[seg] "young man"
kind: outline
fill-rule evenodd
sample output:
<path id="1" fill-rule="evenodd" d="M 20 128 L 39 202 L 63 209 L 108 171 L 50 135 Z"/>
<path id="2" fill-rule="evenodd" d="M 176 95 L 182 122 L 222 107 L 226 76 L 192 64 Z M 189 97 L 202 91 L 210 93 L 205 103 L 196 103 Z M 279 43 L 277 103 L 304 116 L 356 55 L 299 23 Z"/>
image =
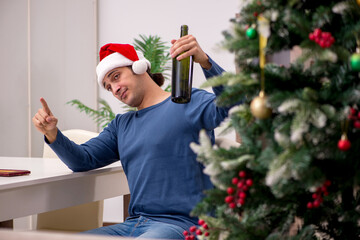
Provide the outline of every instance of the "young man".
<path id="1" fill-rule="evenodd" d="M 142 238 L 165 239 L 183 239 L 182 232 L 191 226 L 197 224 L 197 219 L 189 216 L 192 209 L 202 199 L 204 190 L 213 187 L 208 177 L 202 172 L 203 166 L 196 161 L 196 154 L 190 149 L 189 144 L 198 141 L 199 130 L 205 129 L 214 141 L 214 130 L 227 115 L 228 108 L 220 108 L 215 105 L 215 95 L 203 90 L 193 89 L 190 103 L 184 104 L 176 104 L 171 101 L 170 93 L 163 90 L 156 81 L 145 71 L 150 68 L 150 64 L 140 53 L 135 51 L 132 46 L 120 44 L 107 44 L 100 49 L 100 62 L 97 67 L 98 83 L 122 102 L 132 107 L 136 107 L 137 111 L 120 114 L 95 138 L 82 145 L 77 145 L 67 139 L 56 126 L 58 120 L 53 115 L 45 100 L 41 98 L 42 107 L 33 118 L 33 122 L 36 128 L 45 135 L 45 140 L 67 166 L 74 171 L 85 171 L 105 166 L 120 159 L 128 180 L 131 196 L 129 207 L 129 218 L 123 223 L 92 230 L 86 233 L 117 235 Z M 220 74 L 225 71 L 203 52 L 194 36 L 188 35 L 177 40 L 172 40 L 171 55 L 179 60 L 192 55 L 195 62 L 200 64 L 207 79 Z M 216 95 L 221 94 L 221 87 L 213 88 Z"/>

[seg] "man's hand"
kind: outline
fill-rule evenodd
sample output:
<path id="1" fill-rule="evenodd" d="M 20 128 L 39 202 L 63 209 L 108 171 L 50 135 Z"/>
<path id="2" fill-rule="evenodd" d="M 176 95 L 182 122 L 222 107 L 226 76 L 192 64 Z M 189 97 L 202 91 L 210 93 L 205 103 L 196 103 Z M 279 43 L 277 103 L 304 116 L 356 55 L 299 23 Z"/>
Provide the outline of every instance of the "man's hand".
<path id="1" fill-rule="evenodd" d="M 194 61 L 200 64 L 203 68 L 207 69 L 207 70 L 211 68 L 211 64 L 209 61 L 208 57 L 204 51 L 202 50 L 195 37 L 191 35 L 186 35 L 177 40 L 173 40 L 170 42 L 174 45 L 170 48 L 170 53 L 172 58 L 177 57 L 177 60 L 181 60 L 192 55 L 194 59 Z"/>
<path id="2" fill-rule="evenodd" d="M 57 132 L 57 125 L 58 119 L 54 117 L 44 98 L 40 98 L 40 103 L 41 101 L 42 106 L 35 115 L 32 119 L 34 125 L 37 129 L 39 131 L 44 134 L 50 143 L 54 142 L 56 140 Z"/>

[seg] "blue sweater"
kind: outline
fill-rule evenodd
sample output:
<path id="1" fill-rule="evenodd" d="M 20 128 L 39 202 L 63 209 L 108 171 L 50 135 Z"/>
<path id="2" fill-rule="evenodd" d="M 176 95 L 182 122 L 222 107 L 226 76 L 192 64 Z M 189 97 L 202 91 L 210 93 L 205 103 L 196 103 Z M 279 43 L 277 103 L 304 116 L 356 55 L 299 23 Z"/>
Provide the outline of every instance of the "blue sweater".
<path id="1" fill-rule="evenodd" d="M 190 104 L 177 104 L 172 102 L 170 97 L 162 102 L 144 109 L 117 115 L 115 119 L 96 137 L 81 145 L 76 144 L 69 140 L 59 131 L 56 139 L 50 146 L 67 166 L 74 171 L 85 171 L 105 166 L 120 159 L 127 178 L 131 195 L 131 200 L 129 206 L 129 212 L 130 218 L 142 215 L 158 221 L 175 224 L 185 229 L 197 223 L 197 219 L 189 216 L 190 212 L 203 197 L 203 191 L 213 187 L 209 177 L 203 173 L 203 167 L 196 159 L 196 154 L 189 148 L 190 142 L 198 142 L 199 131 L 203 129 L 207 130 L 209 136 L 214 140 L 214 130 L 223 120 L 227 116 L 228 108 L 220 108 L 215 105 L 215 95 L 203 90 L 193 89 Z M 206 78 L 221 74 L 224 70 L 210 59 L 213 67 L 209 70 L 203 70 Z M 221 94 L 221 88 L 213 88 L 216 95 Z"/>

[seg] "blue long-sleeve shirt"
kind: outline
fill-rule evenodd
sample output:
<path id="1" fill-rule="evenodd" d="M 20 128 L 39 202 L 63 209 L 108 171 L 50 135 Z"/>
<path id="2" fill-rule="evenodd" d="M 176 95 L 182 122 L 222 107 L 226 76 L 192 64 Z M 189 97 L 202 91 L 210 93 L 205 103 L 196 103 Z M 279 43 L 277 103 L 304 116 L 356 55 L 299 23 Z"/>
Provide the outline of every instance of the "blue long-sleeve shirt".
<path id="1" fill-rule="evenodd" d="M 203 173 L 203 167 L 196 159 L 196 155 L 189 147 L 191 142 L 198 142 L 199 131 L 204 128 L 210 137 L 214 140 L 214 130 L 223 120 L 227 116 L 228 108 L 220 108 L 215 105 L 215 95 L 204 90 L 193 89 L 190 104 L 177 104 L 172 102 L 170 97 L 162 102 L 144 109 L 117 115 L 115 119 L 96 137 L 83 144 L 78 145 L 69 140 L 59 131 L 56 139 L 50 146 L 67 166 L 74 171 L 85 171 L 105 166 L 120 159 L 128 181 L 131 197 L 129 208 L 129 217 L 145 216 L 155 220 L 175 224 L 187 229 L 192 225 L 196 224 L 196 219 L 189 216 L 190 212 L 201 199 L 205 190 L 213 187 L 209 177 Z M 224 70 L 209 58 L 212 65 L 210 70 L 203 69 L 206 79 L 221 74 Z M 216 95 L 221 93 L 222 87 L 212 89 Z"/>

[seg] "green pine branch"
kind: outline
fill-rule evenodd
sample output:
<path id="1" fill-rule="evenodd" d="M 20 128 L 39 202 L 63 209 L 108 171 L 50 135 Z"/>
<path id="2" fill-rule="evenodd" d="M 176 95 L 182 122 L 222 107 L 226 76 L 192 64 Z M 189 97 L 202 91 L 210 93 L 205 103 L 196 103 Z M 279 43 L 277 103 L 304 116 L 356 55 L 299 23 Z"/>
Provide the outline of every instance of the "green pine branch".
<path id="1" fill-rule="evenodd" d="M 101 125 L 102 128 L 106 127 L 115 117 L 115 115 L 108 103 L 105 100 L 101 99 L 99 101 L 100 106 L 99 110 L 96 110 L 89 107 L 84 104 L 79 100 L 75 99 L 68 102 L 66 103 L 72 105 L 70 106 L 74 106 L 80 110 L 80 112 L 83 112 L 93 119 L 97 124 Z"/>

